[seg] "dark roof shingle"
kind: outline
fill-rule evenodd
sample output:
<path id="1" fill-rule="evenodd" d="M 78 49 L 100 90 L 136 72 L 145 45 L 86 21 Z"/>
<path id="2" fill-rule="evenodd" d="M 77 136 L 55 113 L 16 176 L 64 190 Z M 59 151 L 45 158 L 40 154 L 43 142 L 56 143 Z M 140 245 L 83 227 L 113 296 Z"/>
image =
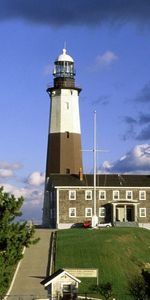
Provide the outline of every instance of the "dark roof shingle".
<path id="1" fill-rule="evenodd" d="M 133 175 L 107 174 L 97 174 L 96 177 L 96 185 L 100 187 L 146 187 L 150 187 L 150 175 Z M 70 174 L 63 175 L 57 174 L 51 174 L 49 178 L 49 180 L 48 187 L 53 186 L 70 186 L 68 187 L 75 186 L 93 186 L 94 184 L 94 179 L 93 174 L 84 174 L 82 182 L 81 180 L 80 180 L 78 175 Z"/>

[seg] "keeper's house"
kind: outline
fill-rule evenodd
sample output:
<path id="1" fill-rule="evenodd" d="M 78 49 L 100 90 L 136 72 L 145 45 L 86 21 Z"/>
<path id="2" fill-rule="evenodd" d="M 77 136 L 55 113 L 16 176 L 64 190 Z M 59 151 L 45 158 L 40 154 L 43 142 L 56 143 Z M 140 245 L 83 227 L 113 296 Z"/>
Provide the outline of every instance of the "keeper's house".
<path id="1" fill-rule="evenodd" d="M 144 227 L 150 228 L 150 175 L 119 175 L 115 174 L 101 175 L 103 174 L 97 176 L 96 199 L 96 214 L 98 218 L 98 222 L 110 222 L 114 225 L 118 226 L 137 225 Z M 68 175 L 70 174 L 62 175 L 55 174 L 50 176 L 47 184 L 46 193 L 47 201 L 45 201 L 45 207 L 43 207 L 44 219 L 43 225 L 55 228 L 69 228 L 75 225 L 82 223 L 86 220 L 91 220 L 94 213 L 94 202 L 93 179 L 93 175 Z"/>

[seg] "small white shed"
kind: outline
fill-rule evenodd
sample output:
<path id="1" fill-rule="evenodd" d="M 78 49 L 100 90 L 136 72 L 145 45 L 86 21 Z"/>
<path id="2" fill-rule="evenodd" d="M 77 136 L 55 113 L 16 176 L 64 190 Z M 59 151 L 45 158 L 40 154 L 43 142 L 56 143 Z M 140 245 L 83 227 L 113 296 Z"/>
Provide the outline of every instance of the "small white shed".
<path id="1" fill-rule="evenodd" d="M 46 288 L 48 292 L 48 296 L 52 298 L 50 299 L 61 299 L 65 300 L 76 299 L 77 297 L 78 286 L 81 281 L 77 278 L 68 272 L 62 269 L 59 269 L 59 270 L 44 279 L 41 283 Z"/>

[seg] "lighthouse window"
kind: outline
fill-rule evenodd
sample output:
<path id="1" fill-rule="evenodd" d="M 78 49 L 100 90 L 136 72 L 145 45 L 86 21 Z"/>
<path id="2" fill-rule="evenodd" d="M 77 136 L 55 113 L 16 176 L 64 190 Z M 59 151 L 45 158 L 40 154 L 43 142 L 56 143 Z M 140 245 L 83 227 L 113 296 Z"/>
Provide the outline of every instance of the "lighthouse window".
<path id="1" fill-rule="evenodd" d="M 76 191 L 74 190 L 70 191 L 69 192 L 69 200 L 76 200 Z"/>
<path id="2" fill-rule="evenodd" d="M 69 110 L 69 102 L 66 102 L 66 109 Z"/>
<path id="3" fill-rule="evenodd" d="M 67 130 L 66 135 L 67 133 L 67 138 L 69 138 L 69 132 Z"/>
<path id="4" fill-rule="evenodd" d="M 70 169 L 68 167 L 66 170 L 66 174 L 70 174 Z"/>

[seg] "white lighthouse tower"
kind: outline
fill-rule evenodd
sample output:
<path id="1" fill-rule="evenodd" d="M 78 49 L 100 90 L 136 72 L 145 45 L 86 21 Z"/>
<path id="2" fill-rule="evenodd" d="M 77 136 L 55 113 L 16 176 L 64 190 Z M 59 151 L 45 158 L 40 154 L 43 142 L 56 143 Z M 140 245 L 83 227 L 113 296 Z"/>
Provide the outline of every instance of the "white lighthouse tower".
<path id="1" fill-rule="evenodd" d="M 63 53 L 59 55 L 54 64 L 54 69 L 53 73 L 54 79 L 54 86 L 47 89 L 47 91 L 51 99 L 50 112 L 49 132 L 48 139 L 47 159 L 46 168 L 46 177 L 49 177 L 50 174 L 79 174 L 80 170 L 82 170 L 82 163 L 81 140 L 80 120 L 79 111 L 79 94 L 81 89 L 75 86 L 75 77 L 74 62 L 71 56 L 66 53 L 66 49 L 63 49 Z"/>
<path id="2" fill-rule="evenodd" d="M 43 213 L 43 225 L 47 227 L 57 227 L 56 222 L 58 211 L 58 201 L 57 196 L 52 184 L 51 179 L 53 176 L 62 181 L 65 175 L 69 180 L 69 176 L 74 175 L 81 178 L 83 173 L 82 161 L 81 136 L 80 124 L 79 107 L 79 95 L 81 88 L 75 86 L 75 75 L 74 62 L 71 56 L 66 53 L 66 49 L 63 49 L 63 53 L 59 55 L 54 64 L 54 72 L 53 70 L 54 81 L 53 86 L 48 88 L 47 91 L 50 97 L 50 115 L 48 139 L 46 170 L 45 192 L 44 196 Z"/>

